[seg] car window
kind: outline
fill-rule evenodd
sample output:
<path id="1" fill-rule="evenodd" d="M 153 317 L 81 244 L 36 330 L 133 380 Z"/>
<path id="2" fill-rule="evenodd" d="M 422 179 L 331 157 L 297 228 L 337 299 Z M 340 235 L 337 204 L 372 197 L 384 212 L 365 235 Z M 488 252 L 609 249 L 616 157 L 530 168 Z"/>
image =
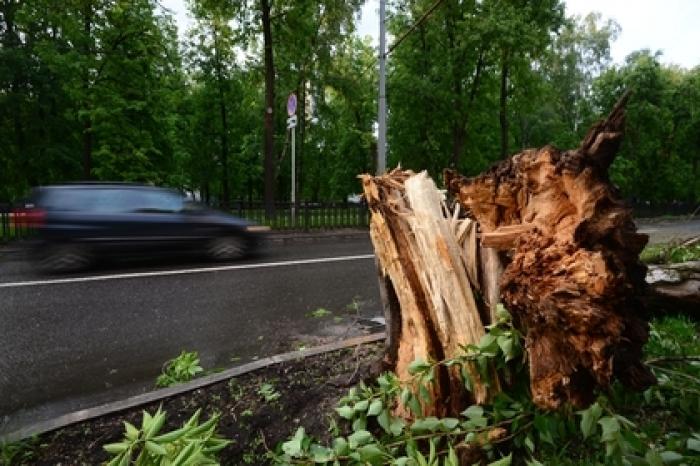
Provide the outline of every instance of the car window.
<path id="1" fill-rule="evenodd" d="M 172 192 L 164 190 L 154 190 L 152 191 L 143 191 L 141 194 L 140 203 L 138 210 L 152 211 L 157 212 L 180 212 L 183 208 L 183 198 L 180 196 Z"/>
<path id="2" fill-rule="evenodd" d="M 80 189 L 47 189 L 38 194 L 38 204 L 43 208 L 49 210 L 72 211 L 83 211 L 92 209 L 93 199 L 89 194 Z"/>

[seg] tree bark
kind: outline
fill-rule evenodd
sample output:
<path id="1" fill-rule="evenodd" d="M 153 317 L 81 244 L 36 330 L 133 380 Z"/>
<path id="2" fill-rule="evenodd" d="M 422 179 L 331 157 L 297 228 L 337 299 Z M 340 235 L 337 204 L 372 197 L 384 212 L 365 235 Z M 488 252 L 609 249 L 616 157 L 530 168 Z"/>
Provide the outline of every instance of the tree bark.
<path id="1" fill-rule="evenodd" d="M 229 156 L 227 116 L 226 99 L 224 85 L 225 79 L 223 75 L 222 64 L 220 58 L 219 51 L 218 36 L 216 26 L 213 26 L 214 48 L 214 54 L 217 82 L 219 94 L 219 108 L 222 127 L 221 136 L 221 152 L 222 174 L 222 189 L 223 193 L 222 206 L 225 210 L 230 207 L 230 194 L 229 177 L 228 162 Z"/>
<path id="2" fill-rule="evenodd" d="M 411 383 L 412 377 L 409 373 L 409 365 L 416 359 L 438 361 L 459 356 L 462 352 L 461 345 L 478 343 L 485 332 L 472 288 L 477 287 L 476 250 L 476 224 L 471 219 L 445 218 L 442 194 L 424 172 L 420 174 L 395 170 L 378 178 L 363 174 L 363 188 L 371 213 L 370 233 L 378 259 L 382 292 L 390 337 L 387 352 L 386 362 L 404 382 Z M 439 366 L 437 375 L 428 390 L 433 403 L 422 403 L 423 414 L 442 416 L 459 414 L 469 403 L 470 397 L 465 389 L 460 368 Z M 498 388 L 498 384 L 487 385 L 482 382 L 475 366 L 469 365 L 465 367 L 474 382 L 473 400 L 484 403 Z M 400 416 L 411 417 L 400 405 L 397 409 Z"/>
<path id="3" fill-rule="evenodd" d="M 362 176 L 364 192 L 371 214 L 370 233 L 377 255 L 390 337 L 386 361 L 402 381 L 411 381 L 407 368 L 414 359 L 440 360 L 458 355 L 462 345 L 477 343 L 499 300 L 505 304 L 526 339 L 533 401 L 541 408 L 553 410 L 567 404 L 582 408 L 593 402 L 597 389 L 607 389 L 615 378 L 631 389 L 643 390 L 656 381 L 652 373 L 641 361 L 642 348 L 648 337 L 648 325 L 643 312 L 646 268 L 638 259 L 648 237 L 637 233 L 631 214 L 608 179 L 607 171 L 614 158 L 623 134 L 625 95 L 607 119 L 593 126 L 577 149 L 564 152 L 549 146 L 512 155 L 478 177 L 466 178 L 448 170 L 445 174 L 446 186 L 458 202 L 455 212 L 448 211 L 443 196 L 425 175 L 395 170 L 381 177 Z M 424 415 L 455 415 L 468 401 L 460 374 L 441 366 L 430 390 L 433 403 L 423 405 Z M 484 402 L 499 388 L 496 382 L 487 387 L 472 368 L 467 368 L 474 386 L 473 401 Z M 476 289 L 485 302 L 482 309 L 474 296 Z M 477 223 L 481 231 L 479 245 L 476 234 Z"/>
<path id="4" fill-rule="evenodd" d="M 270 0 L 261 0 L 264 52 L 265 86 L 265 105 L 264 128 L 264 197 L 265 211 L 267 218 L 272 218 L 274 215 L 275 186 L 276 172 L 274 152 L 274 116 L 275 94 L 275 71 L 274 67 L 270 11 Z"/>
<path id="5" fill-rule="evenodd" d="M 83 176 L 86 181 L 92 178 L 92 157 L 93 143 L 92 120 L 89 114 L 90 100 L 89 96 L 91 88 L 89 70 L 89 66 L 84 71 L 83 79 L 84 105 L 83 109 L 86 113 L 83 123 Z M 83 53 L 85 59 L 91 56 L 92 52 L 90 45 L 90 39 L 92 31 L 92 3 L 89 1 L 85 3 L 83 11 L 83 31 L 85 35 L 84 39 L 85 41 Z"/>
<path id="6" fill-rule="evenodd" d="M 642 304 L 639 298 L 644 292 L 645 267 L 637 258 L 649 238 L 637 233 L 631 214 L 608 179 L 607 171 L 618 149 L 623 133 L 625 96 L 616 106 L 608 118 L 592 127 L 577 150 L 562 152 L 550 146 L 517 154 L 503 161 L 482 175 L 469 179 L 450 173 L 445 174 L 448 188 L 480 224 L 485 242 L 511 253 L 512 258 L 505 268 L 501 281 L 501 297 L 526 335 L 533 399 L 541 408 L 556 409 L 566 402 L 582 408 L 593 401 L 596 387 L 608 388 L 615 377 L 632 389 L 644 389 L 656 381 L 650 371 L 640 362 L 642 347 L 648 337 L 648 327 L 641 314 Z"/>
<path id="7" fill-rule="evenodd" d="M 509 52 L 505 49 L 502 53 L 501 67 L 500 86 L 499 111 L 501 149 L 500 153 L 501 159 L 505 159 L 508 155 L 509 150 L 508 131 L 507 104 L 508 94 Z"/>

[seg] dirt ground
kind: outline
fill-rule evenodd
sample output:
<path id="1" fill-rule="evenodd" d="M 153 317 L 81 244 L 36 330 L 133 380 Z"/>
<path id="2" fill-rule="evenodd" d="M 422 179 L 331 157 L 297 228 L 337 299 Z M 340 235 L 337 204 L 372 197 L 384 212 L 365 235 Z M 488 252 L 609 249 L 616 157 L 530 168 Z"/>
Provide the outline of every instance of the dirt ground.
<path id="1" fill-rule="evenodd" d="M 375 343 L 275 365 L 200 389 L 170 398 L 161 402 L 167 414 L 166 424 L 161 433 L 180 427 L 198 408 L 202 408 L 204 420 L 213 412 L 221 413 L 218 434 L 234 442 L 221 452 L 220 459 L 222 465 L 261 465 L 269 463 L 266 452 L 275 448 L 278 442 L 285 440 L 301 426 L 310 434 L 320 439 L 328 437 L 328 415 L 340 397 L 345 395 L 349 387 L 370 376 L 371 367 L 382 357 L 383 344 Z M 84 422 L 42 435 L 33 440 L 23 459 L 13 461 L 11 465 L 98 465 L 109 459 L 109 455 L 102 449 L 102 445 L 120 441 L 124 434 L 124 421 L 140 426 L 143 409 L 155 413 L 160 403 L 148 405 Z M 263 384 L 271 384 L 280 396 L 276 400 L 268 401 L 258 392 Z"/>

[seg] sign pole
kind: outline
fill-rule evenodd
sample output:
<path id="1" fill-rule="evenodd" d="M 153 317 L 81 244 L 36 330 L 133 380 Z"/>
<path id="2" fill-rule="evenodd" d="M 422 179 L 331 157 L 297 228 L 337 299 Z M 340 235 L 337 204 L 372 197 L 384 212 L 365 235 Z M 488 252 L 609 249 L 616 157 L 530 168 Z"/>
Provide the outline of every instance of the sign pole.
<path id="1" fill-rule="evenodd" d="M 386 170 L 386 129 L 387 131 L 386 114 L 386 17 L 386 0 L 380 0 L 379 17 L 380 24 L 379 25 L 379 81 L 378 110 L 378 130 L 377 163 L 376 165 L 377 175 L 382 175 Z"/>
<path id="2" fill-rule="evenodd" d="M 297 99 L 296 94 L 293 93 L 289 95 L 287 103 L 287 110 L 289 118 L 287 120 L 287 128 L 291 130 L 291 218 L 292 226 L 296 226 L 296 173 L 295 166 L 296 162 L 295 157 L 295 128 L 297 124 L 297 118 L 296 114 L 297 106 Z"/>
<path id="3" fill-rule="evenodd" d="M 292 226 L 295 226 L 296 222 L 296 190 L 295 149 L 295 127 L 291 127 L 291 164 L 292 168 L 291 177 L 291 198 Z"/>

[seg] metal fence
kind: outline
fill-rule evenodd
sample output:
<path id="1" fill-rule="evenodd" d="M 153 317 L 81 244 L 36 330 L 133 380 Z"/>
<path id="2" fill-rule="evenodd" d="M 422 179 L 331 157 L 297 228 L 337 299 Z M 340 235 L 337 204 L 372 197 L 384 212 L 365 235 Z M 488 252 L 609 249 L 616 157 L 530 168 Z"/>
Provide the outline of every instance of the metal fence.
<path id="1" fill-rule="evenodd" d="M 269 225 L 272 229 L 287 230 L 303 230 L 349 228 L 364 228 L 369 226 L 369 213 L 367 208 L 364 204 L 344 202 L 327 202 L 323 203 L 301 202 L 296 206 L 289 203 L 275 203 L 274 213 L 271 218 L 266 218 L 264 204 L 260 202 L 233 202 L 231 209 L 233 214 L 262 225 Z"/>
<path id="2" fill-rule="evenodd" d="M 301 202 L 295 208 L 289 203 L 276 203 L 273 217 L 266 218 L 263 202 L 254 202 L 234 202 L 229 210 L 233 215 L 250 220 L 261 225 L 266 225 L 278 230 L 305 230 L 351 228 L 366 228 L 369 224 L 369 216 L 367 207 L 363 204 L 339 202 L 321 203 Z M 0 204 L 0 242 L 5 242 L 16 239 L 25 239 L 31 236 L 32 229 L 25 214 L 20 210 L 14 210 L 9 206 Z"/>
<path id="3" fill-rule="evenodd" d="M 32 230 L 25 221 L 24 214 L 12 212 L 11 210 L 0 207 L 0 242 L 5 242 L 16 239 L 24 239 L 31 236 Z"/>

